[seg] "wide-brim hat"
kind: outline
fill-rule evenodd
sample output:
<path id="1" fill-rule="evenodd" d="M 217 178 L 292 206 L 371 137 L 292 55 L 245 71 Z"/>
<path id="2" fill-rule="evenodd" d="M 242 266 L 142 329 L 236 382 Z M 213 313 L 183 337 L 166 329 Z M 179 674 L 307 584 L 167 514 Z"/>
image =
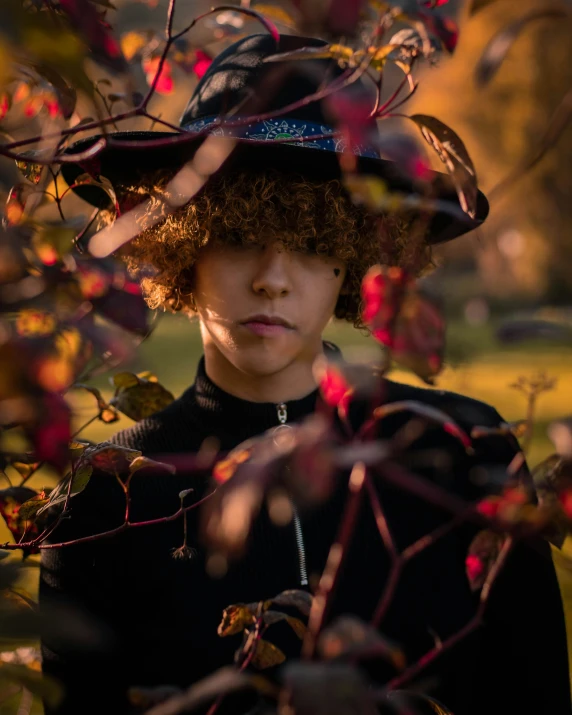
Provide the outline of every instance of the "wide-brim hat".
<path id="1" fill-rule="evenodd" d="M 349 150 L 355 157 L 354 171 L 362 175 L 372 175 L 383 179 L 389 191 L 402 196 L 430 196 L 437 208 L 428 217 L 427 241 L 433 244 L 450 240 L 477 228 L 487 218 L 489 207 L 485 196 L 478 190 L 472 214 L 462 211 L 455 186 L 448 174 L 433 171 L 421 181 L 408 175 L 397 162 L 382 158 L 379 149 L 381 135 L 375 118 L 359 128 L 364 143 L 348 148 L 337 129 L 330 99 L 307 101 L 303 100 L 343 75 L 343 71 L 333 59 L 284 59 L 277 61 L 265 61 L 272 55 L 292 52 L 304 47 L 321 47 L 327 43 L 319 39 L 286 35 L 279 36 L 278 42 L 270 33 L 249 36 L 233 44 L 217 56 L 197 85 L 179 123 L 184 133 L 156 131 L 121 131 L 107 134 L 105 147 L 94 157 L 62 164 L 62 175 L 71 187 L 82 174 L 107 177 L 113 185 L 132 186 L 157 170 L 176 169 L 191 160 L 206 138 L 213 135 L 235 137 L 237 144 L 221 170 L 236 167 L 258 169 L 272 168 L 317 179 L 342 178 L 340 156 Z M 373 110 L 375 94 L 368 83 L 360 78 L 343 90 L 359 102 L 362 117 L 364 102 L 370 101 Z M 72 189 L 86 201 L 101 208 L 109 204 L 109 197 L 98 187 L 79 184 Z M 79 140 L 67 149 L 66 154 L 89 154 L 89 150 L 103 135 Z"/>

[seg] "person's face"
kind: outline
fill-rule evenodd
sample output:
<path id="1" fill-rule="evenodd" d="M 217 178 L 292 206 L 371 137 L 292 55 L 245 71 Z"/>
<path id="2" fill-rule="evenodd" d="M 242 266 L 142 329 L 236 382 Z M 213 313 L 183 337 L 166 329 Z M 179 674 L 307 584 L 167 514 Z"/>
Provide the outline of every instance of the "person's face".
<path id="1" fill-rule="evenodd" d="M 249 246 L 216 245 L 208 246 L 201 252 L 195 265 L 194 286 L 194 299 L 201 325 L 203 342 L 213 344 L 236 369 L 251 375 L 268 376 L 281 371 L 297 360 L 312 361 L 321 351 L 321 335 L 333 313 L 346 273 L 346 265 L 338 259 L 287 249 L 277 240 L 271 240 L 261 245 Z M 290 326 L 266 325 L 255 319 L 257 315 L 284 319 Z"/>

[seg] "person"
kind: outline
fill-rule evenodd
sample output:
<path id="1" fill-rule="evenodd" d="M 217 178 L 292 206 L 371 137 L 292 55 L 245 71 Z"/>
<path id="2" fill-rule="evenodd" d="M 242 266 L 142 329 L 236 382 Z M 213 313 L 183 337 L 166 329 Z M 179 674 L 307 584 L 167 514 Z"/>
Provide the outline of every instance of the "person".
<path id="1" fill-rule="evenodd" d="M 159 193 L 208 136 L 232 136 L 238 143 L 229 160 L 188 203 L 142 232 L 121 251 L 131 270 L 138 275 L 150 306 L 197 315 L 204 350 L 192 385 L 168 407 L 116 434 L 112 443 L 179 466 L 175 474 L 150 470 L 131 481 L 131 522 L 145 522 L 178 512 L 181 491 L 191 489 L 197 501 L 205 494 L 211 475 L 185 469 L 185 457 L 197 453 L 207 438 L 215 438 L 221 454 L 280 424 L 296 424 L 313 413 L 321 399 L 313 365 L 320 355 L 343 362 L 339 348 L 321 338 L 332 316 L 361 326 L 360 283 L 372 264 L 405 265 L 419 274 L 430 264 L 430 245 L 461 235 L 485 220 L 487 201 L 479 192 L 474 218 L 438 211 L 431 218 L 423 244 L 411 240 L 412 214 L 378 215 L 353 202 L 340 179 L 340 144 L 333 135 L 327 101 L 306 102 L 274 119 L 255 120 L 250 127 L 224 127 L 216 119 L 238 104 L 244 117 L 287 107 L 319 88 L 326 69 L 334 79 L 342 72 L 332 60 L 266 63 L 267 56 L 323 42 L 281 35 L 278 47 L 269 35 L 255 35 L 240 40 L 217 56 L 193 93 L 180 125 L 194 132 L 187 143 L 145 147 L 145 140 L 172 135 L 158 132 L 117 133 L 123 145 L 109 146 L 93 161 L 64 166 L 68 183 L 87 169 L 112 179 L 122 208 Z M 275 524 L 263 500 L 241 558 L 224 561 L 201 540 L 199 511 L 186 512 L 187 551 L 181 551 L 183 519 L 128 529 L 112 537 L 41 551 L 40 609 L 61 614 L 42 636 L 42 669 L 64 685 L 65 697 L 58 709 L 45 704 L 46 715 L 130 712 L 129 687 L 189 686 L 231 662 L 239 641 L 216 635 L 223 611 L 231 604 L 257 602 L 290 589 L 315 590 L 341 521 L 348 488 L 347 476 L 339 478 L 327 500 L 312 509 L 293 511 L 290 520 Z M 482 623 L 420 671 L 412 686 L 436 698 L 457 715 L 571 712 L 564 615 L 548 544 L 532 539 L 517 544 L 493 586 Z M 404 569 L 379 631 L 399 644 L 409 665 L 463 630 L 475 616 L 479 601 L 464 572 L 467 549 L 479 527 L 464 522 L 419 554 Z M 467 502 L 477 502 L 512 461 L 518 449 L 515 439 L 493 433 L 475 442 L 473 454 L 438 425 L 429 425 L 398 459 L 400 465 Z M 368 500 L 363 498 L 341 576 L 326 621 L 348 613 L 369 622 L 387 581 L 391 563 Z M 124 522 L 125 497 L 113 474 L 94 473 L 86 489 L 71 500 L 71 516 L 59 525 L 47 543 L 59 543 L 112 529 Z M 401 550 L 451 519 L 444 509 L 380 478 L 376 483 L 397 547 Z M 383 381 L 385 403 L 415 402 L 442 410 L 464 430 L 498 427 L 503 422 L 494 408 L 461 395 Z M 375 122 L 365 135 L 372 144 L 353 147 L 357 170 L 380 176 L 396 191 L 415 193 L 416 185 L 375 152 Z M 388 440 L 412 419 L 407 408 L 380 421 L 380 436 Z M 458 204 L 454 187 L 441 176 L 434 177 L 439 197 Z M 352 428 L 358 429 L 365 416 L 358 402 L 348 413 Z M 383 684 L 393 675 L 377 662 L 370 675 Z M 81 185 L 75 191 L 94 204 L 100 201 L 92 186 Z M 234 701 L 222 700 L 219 712 L 242 712 Z M 82 614 L 83 629 L 65 613 Z M 73 148 L 82 152 L 92 137 Z"/>

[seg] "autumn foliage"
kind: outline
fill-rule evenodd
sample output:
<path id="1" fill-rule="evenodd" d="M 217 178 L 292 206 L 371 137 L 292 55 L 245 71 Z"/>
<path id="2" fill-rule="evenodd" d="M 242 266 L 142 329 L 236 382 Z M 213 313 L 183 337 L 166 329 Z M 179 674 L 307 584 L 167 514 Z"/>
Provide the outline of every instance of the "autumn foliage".
<path id="1" fill-rule="evenodd" d="M 67 187 L 60 170 L 71 158 L 65 151 L 88 132 L 105 133 L 80 159 L 93 168 L 112 131 L 136 122 L 185 134 L 150 111 L 154 95 L 176 95 L 178 78 L 201 79 L 213 59 L 210 50 L 196 45 L 193 32 L 200 25 L 213 41 L 228 43 L 254 31 L 316 33 L 328 41 L 323 49 L 303 48 L 287 60 L 329 58 L 354 77 L 368 74 L 378 92 L 374 119 L 401 118 L 418 132 L 419 143 L 396 131 L 383 141 L 379 152 L 424 189 L 411 197 L 392 190 L 378 178 L 356 174 L 352 152 L 340 154 L 345 186 L 354 201 L 376 212 L 418 212 L 415 229 L 420 236 L 437 210 L 461 219 L 475 216 L 478 201 L 476 169 L 460 137 L 439 119 L 423 114 L 406 115 L 403 104 L 417 91 L 416 68 L 455 52 L 460 28 L 442 9 L 448 0 L 292 2 L 287 6 L 246 2 L 210 9 L 185 27 L 174 29 L 176 0 L 170 2 L 165 34 L 143 29 L 116 36 L 113 6 L 109 0 L 4 0 L 0 9 L 0 155 L 19 174 L 5 192 L 0 247 L 0 474 L 7 486 L 0 490 L 0 513 L 13 537 L 0 553 L 18 550 L 24 560 L 42 549 L 42 544 L 68 514 L 70 502 L 99 470 L 115 476 L 126 496 L 125 523 L 112 533 L 129 529 L 129 488 L 139 469 L 171 470 L 169 466 L 110 443 L 92 444 L 73 431 L 68 396 L 74 391 L 88 391 L 93 399 L 93 420 L 114 424 L 124 415 L 137 422 L 169 404 L 175 398 L 150 371 L 137 374 L 116 370 L 152 331 L 150 316 L 138 286 L 97 231 L 98 208 L 80 214 L 74 189 L 88 187 L 99 192 L 103 204 L 114 216 L 121 213 L 112 183 L 87 171 Z M 350 468 L 355 489 L 368 493 L 377 517 L 381 512 L 371 487 L 370 466 L 387 464 L 392 447 L 371 445 L 375 425 L 396 412 L 410 413 L 423 424 L 436 424 L 469 452 L 491 429 L 477 426 L 469 436 L 446 414 L 418 403 L 383 403 L 383 378 L 394 363 L 432 385 L 444 365 L 445 321 L 439 307 L 417 281 L 413 269 L 381 264 L 373 266 L 362 281 L 362 320 L 380 347 L 379 363 L 367 374 L 321 360 L 314 366 L 324 410 L 280 437 L 261 434 L 227 455 L 208 450 L 197 458 L 197 468 L 209 468 L 217 485 L 203 511 L 204 532 L 214 548 L 233 558 L 245 549 L 249 528 L 270 486 L 277 482 L 311 506 L 327 500 L 336 469 Z M 212 685 L 214 712 L 221 696 L 244 683 L 248 666 L 261 670 L 280 663 L 285 655 L 272 642 L 273 624 L 285 622 L 314 658 L 316 688 L 302 680 L 299 663 L 289 666 L 284 693 L 270 693 L 283 712 L 301 714 L 315 688 L 327 699 L 331 666 L 371 706 L 353 664 L 373 654 L 393 664 L 404 687 L 411 676 L 400 648 L 376 630 L 392 594 L 389 588 L 369 625 L 348 616 L 321 628 L 329 594 L 288 591 L 255 603 L 230 604 L 221 616 L 219 635 L 243 634 L 234 671 L 217 674 Z M 514 541 L 539 532 L 558 542 L 572 524 L 571 424 L 564 419 L 553 426 L 558 433 L 558 452 L 535 470 L 538 499 L 531 489 L 516 484 L 519 464 L 511 465 L 510 486 L 470 507 L 482 527 L 466 555 L 466 576 L 473 591 L 487 594 Z M 322 92 L 349 146 L 361 143 L 369 116 L 360 103 L 332 95 Z M 479 63 L 478 82 L 489 82 L 530 20 L 525 18 L 491 40 Z M 508 439 L 530 440 L 536 397 L 553 386 L 543 379 L 515 387 L 527 396 L 529 411 L 523 424 L 505 424 L 495 433 Z M 425 153 L 432 152 L 452 181 L 458 203 L 436 199 L 430 192 L 431 171 Z M 29 678 L 29 666 L 12 667 L 6 681 L 57 701 L 57 686 Z M 442 535 L 438 534 L 399 553 L 379 518 L 380 532 L 392 555 L 392 574 Z M 365 385 L 372 405 L 360 434 L 351 433 L 348 417 L 354 400 L 363 397 Z M 0 590 L 15 613 L 21 614 L 21 603 L 10 600 L 18 570 L 0 565 Z M 33 474 L 45 466 L 58 476 L 56 487 L 37 490 L 27 486 Z M 93 375 L 112 370 L 113 398 L 108 401 L 89 382 Z M 347 440 L 342 446 L 333 443 L 328 420 L 334 412 L 345 426 Z M 134 689 L 132 699 L 143 711 L 166 696 Z M 192 494 L 182 492 L 178 517 L 199 506 Z M 241 531 L 231 530 L 228 509 L 244 509 Z M 172 556 L 185 559 L 193 554 L 186 540 Z M 545 17 L 569 16 L 570 9 L 557 4 Z M 387 70 L 399 78 L 389 93 L 383 84 Z M 498 0 L 469 3 L 474 14 Z M 346 535 L 336 545 L 343 558 Z M 183 704 L 192 707 L 192 692 Z"/>

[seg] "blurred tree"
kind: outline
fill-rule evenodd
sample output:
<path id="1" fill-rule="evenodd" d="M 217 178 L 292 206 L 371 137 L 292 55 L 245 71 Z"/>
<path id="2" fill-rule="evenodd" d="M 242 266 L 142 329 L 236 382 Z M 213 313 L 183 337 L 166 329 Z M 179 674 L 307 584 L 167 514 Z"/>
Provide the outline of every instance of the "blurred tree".
<path id="1" fill-rule="evenodd" d="M 572 46 L 569 40 L 572 20 L 538 19 L 528 24 L 510 50 L 497 75 L 482 90 L 475 85 L 474 68 L 487 42 L 496 32 L 530 11 L 548 9 L 545 0 L 497 0 L 469 18 L 469 3 L 458 3 L 461 25 L 460 41 L 455 55 L 434 69 L 426 70 L 411 111 L 427 112 L 443 119 L 463 136 L 476 165 L 481 185 L 486 193 L 535 150 L 561 100 L 572 87 Z M 572 200 L 572 174 L 570 158 L 572 151 L 572 131 L 570 127 L 565 130 L 557 144 L 532 171 L 493 199 L 490 220 L 474 239 L 444 248 L 444 257 L 460 268 L 472 256 L 481 273 L 480 288 L 492 295 L 527 294 L 531 300 L 569 301 L 572 296 L 572 286 L 569 277 L 572 266 Z"/>

